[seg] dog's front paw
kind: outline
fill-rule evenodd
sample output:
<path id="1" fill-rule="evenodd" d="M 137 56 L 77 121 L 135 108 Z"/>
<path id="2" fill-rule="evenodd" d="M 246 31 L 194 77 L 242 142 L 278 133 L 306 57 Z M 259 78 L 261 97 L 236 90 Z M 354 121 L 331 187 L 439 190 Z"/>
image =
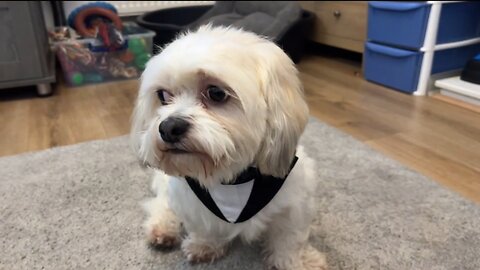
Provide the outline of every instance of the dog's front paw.
<path id="1" fill-rule="evenodd" d="M 184 239 L 182 243 L 182 249 L 187 258 L 190 263 L 210 263 L 224 256 L 226 252 L 226 247 L 219 245 L 213 245 L 200 242 L 196 241 L 189 237 Z"/>
<path id="2" fill-rule="evenodd" d="M 314 248 L 309 245 L 301 249 L 299 253 L 293 252 L 287 254 L 281 253 L 271 254 L 266 258 L 268 267 L 269 270 L 327 270 L 328 268 L 326 259 L 325 255 Z"/>
<path id="3" fill-rule="evenodd" d="M 292 258 L 291 256 L 285 256 L 285 258 L 275 258 L 273 257 L 267 258 L 267 269 L 270 270 L 304 270 L 303 265 L 302 265 L 300 260 L 296 258 Z"/>
<path id="4" fill-rule="evenodd" d="M 303 249 L 301 253 L 301 258 L 303 266 L 305 270 L 327 270 L 328 268 L 327 262 L 325 254 L 324 254 L 317 250 L 313 247 L 309 245 Z"/>
<path id="5" fill-rule="evenodd" d="M 161 226 L 152 226 L 147 234 L 148 240 L 151 246 L 155 248 L 164 249 L 169 249 L 174 247 L 178 245 L 180 241 L 180 239 L 178 233 L 173 231 L 166 230 Z"/>

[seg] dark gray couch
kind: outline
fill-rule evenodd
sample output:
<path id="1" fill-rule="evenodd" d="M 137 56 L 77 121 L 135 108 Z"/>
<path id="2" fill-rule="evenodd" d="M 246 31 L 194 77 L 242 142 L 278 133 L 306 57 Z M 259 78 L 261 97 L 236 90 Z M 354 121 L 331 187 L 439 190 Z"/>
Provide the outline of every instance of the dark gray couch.
<path id="1" fill-rule="evenodd" d="M 214 6 L 196 6 L 165 9 L 150 12 L 140 16 L 137 19 L 138 24 L 157 33 L 153 40 L 155 44 L 161 46 L 173 40 L 178 33 L 188 29 L 194 29 L 199 26 L 210 22 L 214 25 L 234 25 L 261 35 L 267 36 L 279 45 L 291 58 L 295 63 L 299 62 L 302 56 L 306 39 L 313 26 L 313 22 L 315 18 L 314 14 L 300 8 L 297 3 L 287 1 L 273 2 L 247 1 L 243 2 L 237 1 L 229 2 L 217 1 Z"/>
<path id="2" fill-rule="evenodd" d="M 213 7 L 202 16 L 194 22 L 186 27 L 192 29 L 204 24 L 210 23 L 216 26 L 219 25 L 228 26 L 232 25 L 261 35 L 267 36 L 274 40 L 278 40 L 285 31 L 296 21 L 300 19 L 302 10 L 297 2 L 283 1 L 217 1 Z"/>

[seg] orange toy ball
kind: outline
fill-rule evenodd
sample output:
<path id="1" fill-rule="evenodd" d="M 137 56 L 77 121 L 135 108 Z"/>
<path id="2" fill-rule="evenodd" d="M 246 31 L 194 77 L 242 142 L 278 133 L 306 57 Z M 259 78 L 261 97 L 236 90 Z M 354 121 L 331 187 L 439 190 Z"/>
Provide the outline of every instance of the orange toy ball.
<path id="1" fill-rule="evenodd" d="M 128 51 L 127 49 L 126 51 L 120 54 L 119 56 L 119 60 L 120 60 L 125 63 L 131 63 L 134 59 L 135 57 L 132 52 Z"/>

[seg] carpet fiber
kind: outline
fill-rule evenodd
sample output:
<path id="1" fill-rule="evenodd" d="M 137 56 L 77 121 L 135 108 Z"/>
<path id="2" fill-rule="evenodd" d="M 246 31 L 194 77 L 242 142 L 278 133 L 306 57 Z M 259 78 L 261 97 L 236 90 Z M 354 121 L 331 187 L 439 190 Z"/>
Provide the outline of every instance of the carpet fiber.
<path id="1" fill-rule="evenodd" d="M 164 253 L 149 249 L 145 242 L 141 226 L 144 216 L 140 206 L 141 201 L 151 196 L 149 172 L 139 167 L 128 146 L 126 136 L 109 140 L 97 141 L 0 159 L 0 269 L 236 269 L 263 269 L 258 246 L 245 246 L 238 242 L 233 245 L 227 257 L 210 265 L 189 266 L 179 250 Z M 335 129 L 312 119 L 302 139 L 308 153 L 317 160 L 320 185 L 318 191 L 319 209 L 310 240 L 313 246 L 326 253 L 331 269 L 480 269 L 480 207 L 439 186 L 431 180 L 410 170 Z"/>

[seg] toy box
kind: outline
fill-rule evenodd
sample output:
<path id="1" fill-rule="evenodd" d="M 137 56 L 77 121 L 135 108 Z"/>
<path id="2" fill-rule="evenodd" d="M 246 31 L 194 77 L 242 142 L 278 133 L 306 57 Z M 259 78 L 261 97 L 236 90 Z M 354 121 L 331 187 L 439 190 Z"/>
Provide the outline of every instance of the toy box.
<path id="1" fill-rule="evenodd" d="M 76 37 L 72 34 L 72 37 L 61 41 L 53 42 L 57 57 L 60 63 L 65 81 L 70 86 L 81 86 L 94 83 L 110 82 L 113 81 L 138 78 L 145 67 L 146 62 L 149 60 L 152 54 L 152 41 L 155 33 L 139 26 L 134 23 L 124 23 L 122 32 L 125 40 L 123 44 L 120 48 L 113 50 L 106 48 L 98 39 L 84 39 Z"/>

